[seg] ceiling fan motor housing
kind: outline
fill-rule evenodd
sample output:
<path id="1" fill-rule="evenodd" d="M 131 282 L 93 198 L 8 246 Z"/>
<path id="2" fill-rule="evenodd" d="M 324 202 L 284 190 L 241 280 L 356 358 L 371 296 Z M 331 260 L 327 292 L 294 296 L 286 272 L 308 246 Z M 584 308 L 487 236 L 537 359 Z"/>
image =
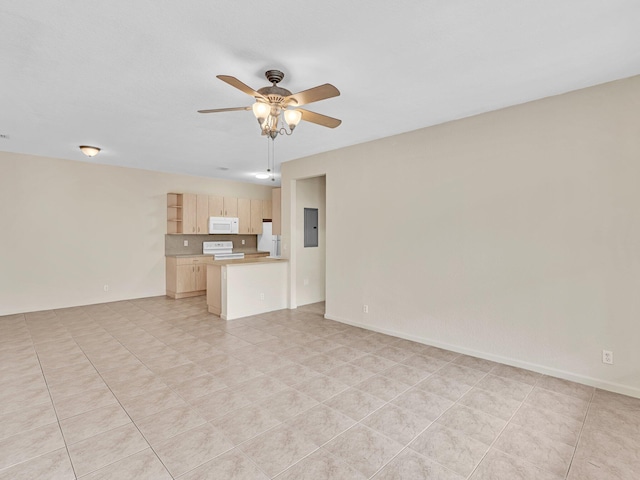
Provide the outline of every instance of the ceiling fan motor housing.
<path id="1" fill-rule="evenodd" d="M 276 84 L 280 82 L 284 77 L 284 73 L 281 71 L 277 70 L 273 69 L 275 70 L 269 70 L 265 72 L 265 76 L 268 80 L 270 82 L 275 85 Z"/>

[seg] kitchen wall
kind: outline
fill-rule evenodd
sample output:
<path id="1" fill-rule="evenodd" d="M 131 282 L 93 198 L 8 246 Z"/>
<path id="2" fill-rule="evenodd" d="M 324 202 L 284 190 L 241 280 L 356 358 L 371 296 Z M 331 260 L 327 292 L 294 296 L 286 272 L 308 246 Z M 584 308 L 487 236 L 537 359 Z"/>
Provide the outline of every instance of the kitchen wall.
<path id="1" fill-rule="evenodd" d="M 288 211 L 296 202 L 296 180 L 326 174 L 327 255 L 326 260 L 326 316 L 330 318 L 640 397 L 640 186 L 640 76 L 582 90 L 282 164 L 284 246 L 297 239 L 297 217 Z M 295 247 L 289 251 L 291 270 L 294 274 L 301 260 Z M 614 366 L 601 363 L 602 349 L 614 351 Z M 301 291 L 297 281 L 292 283 L 292 304 Z M 363 303 L 369 306 L 369 314 L 363 313 Z"/>
<path id="2" fill-rule="evenodd" d="M 296 181 L 296 205 L 295 209 L 296 219 L 296 231 L 304 232 L 304 208 L 318 208 L 318 247 L 304 247 L 304 235 L 299 235 L 296 240 L 295 245 L 297 256 L 296 283 L 297 287 L 297 305 L 303 305 L 325 301 L 325 266 L 326 244 L 326 222 L 325 195 L 326 187 L 325 176 Z"/>
<path id="3" fill-rule="evenodd" d="M 257 235 L 189 235 L 167 234 L 165 237 L 165 254 L 168 255 L 202 254 L 203 246 L 203 242 L 222 241 L 232 241 L 234 250 L 241 251 L 244 249 L 257 249 Z M 188 245 L 184 247 L 184 240 L 188 240 Z M 241 244 L 244 239 L 245 245 Z"/>
<path id="4" fill-rule="evenodd" d="M 271 187 L 216 179 L 170 174 L 51 158 L 0 152 L 0 217 L 2 221 L 2 233 L 0 237 L 0 315 L 22 312 L 89 304 L 132 298 L 165 294 L 166 192 L 208 193 L 249 198 L 271 199 Z"/>

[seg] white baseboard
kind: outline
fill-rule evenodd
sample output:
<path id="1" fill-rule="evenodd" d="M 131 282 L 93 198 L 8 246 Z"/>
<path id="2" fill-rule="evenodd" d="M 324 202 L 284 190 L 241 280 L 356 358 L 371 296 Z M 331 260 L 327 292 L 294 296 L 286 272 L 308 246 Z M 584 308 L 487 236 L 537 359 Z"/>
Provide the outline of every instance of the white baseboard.
<path id="1" fill-rule="evenodd" d="M 640 399 L 640 389 L 626 385 L 608 381 L 546 366 L 519 360 L 514 358 L 506 357 L 441 342 L 435 340 L 388 329 L 381 328 L 356 322 L 333 315 L 325 313 L 324 318 L 357 327 L 420 343 L 492 361 L 508 365 L 533 371 L 539 373 L 595 387 L 601 389 L 634 397 Z"/>

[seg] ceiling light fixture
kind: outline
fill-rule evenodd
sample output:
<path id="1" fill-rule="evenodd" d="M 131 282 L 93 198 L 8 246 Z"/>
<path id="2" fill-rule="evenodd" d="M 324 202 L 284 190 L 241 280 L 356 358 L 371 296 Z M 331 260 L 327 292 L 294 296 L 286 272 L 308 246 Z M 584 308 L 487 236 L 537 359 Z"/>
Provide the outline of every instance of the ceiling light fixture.
<path id="1" fill-rule="evenodd" d="M 267 179 L 271 176 L 270 175 L 269 173 L 259 173 L 255 175 L 255 178 L 260 179 Z"/>
<path id="2" fill-rule="evenodd" d="M 83 154 L 84 154 L 89 157 L 93 157 L 97 155 L 101 150 L 100 148 L 92 146 L 83 145 L 79 146 L 79 147 Z"/>

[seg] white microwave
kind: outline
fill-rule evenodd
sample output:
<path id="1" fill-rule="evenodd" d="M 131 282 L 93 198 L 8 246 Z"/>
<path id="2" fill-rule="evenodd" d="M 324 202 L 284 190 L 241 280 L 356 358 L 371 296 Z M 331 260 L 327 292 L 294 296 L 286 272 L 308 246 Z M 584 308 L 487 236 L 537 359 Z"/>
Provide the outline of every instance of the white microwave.
<path id="1" fill-rule="evenodd" d="M 239 219 L 232 217 L 209 217 L 209 234 L 239 234 Z"/>

